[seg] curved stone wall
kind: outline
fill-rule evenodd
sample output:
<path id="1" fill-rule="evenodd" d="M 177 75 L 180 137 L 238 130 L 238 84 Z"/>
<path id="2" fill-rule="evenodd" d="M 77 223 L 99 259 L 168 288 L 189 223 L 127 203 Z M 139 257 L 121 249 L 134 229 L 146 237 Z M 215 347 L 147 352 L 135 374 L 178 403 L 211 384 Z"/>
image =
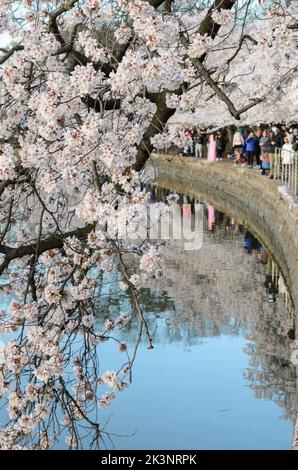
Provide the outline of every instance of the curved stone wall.
<path id="1" fill-rule="evenodd" d="M 277 183 L 261 175 L 254 170 L 234 166 L 228 162 L 217 162 L 213 164 L 208 164 L 204 161 L 189 157 L 184 157 L 164 155 L 152 155 L 148 168 L 152 165 L 155 171 L 157 184 L 163 187 L 174 190 L 180 193 L 191 195 L 203 202 L 207 201 L 228 215 L 243 222 L 247 228 L 251 231 L 265 244 L 280 267 L 291 294 L 296 313 L 298 310 L 298 206 L 278 190 Z M 298 324 L 296 320 L 296 331 L 298 328 Z"/>

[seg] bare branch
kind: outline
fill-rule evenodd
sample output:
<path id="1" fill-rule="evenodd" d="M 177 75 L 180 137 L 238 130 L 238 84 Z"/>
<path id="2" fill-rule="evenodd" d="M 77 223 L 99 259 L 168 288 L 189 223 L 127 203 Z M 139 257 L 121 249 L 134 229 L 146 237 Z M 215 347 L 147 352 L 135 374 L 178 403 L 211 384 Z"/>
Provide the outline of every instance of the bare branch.
<path id="1" fill-rule="evenodd" d="M 241 49 L 242 46 L 244 41 L 247 40 L 251 41 L 254 45 L 257 45 L 258 43 L 256 40 L 249 35 L 243 35 L 240 39 L 239 44 L 235 52 L 226 62 L 229 65 L 234 59 L 238 54 Z"/>
<path id="2" fill-rule="evenodd" d="M 65 40 L 61 34 L 57 24 L 57 20 L 59 16 L 73 8 L 76 3 L 79 1 L 77 0 L 67 0 L 67 1 L 61 4 L 57 9 L 50 13 L 49 18 L 50 18 L 48 28 L 49 32 L 53 33 L 56 37 L 57 40 L 63 45 L 65 44 Z"/>
<path id="3" fill-rule="evenodd" d="M 99 98 L 93 98 L 89 96 L 82 98 L 82 102 L 87 105 L 90 109 L 94 109 L 97 112 L 107 111 L 111 110 L 120 109 L 121 104 L 121 100 L 119 99 L 113 99 L 103 100 Z"/>
<path id="4" fill-rule="evenodd" d="M 177 110 L 170 108 L 168 108 L 166 104 L 166 92 L 155 94 L 149 94 L 150 101 L 156 103 L 157 107 L 156 111 L 145 133 L 139 146 L 136 158 L 136 161 L 133 167 L 134 170 L 139 171 L 143 168 L 153 149 L 153 145 L 151 143 L 151 138 L 157 134 L 162 132 L 165 124 L 169 119 L 175 112 Z M 181 94 L 181 90 L 177 93 Z"/>
<path id="5" fill-rule="evenodd" d="M 63 248 L 64 240 L 67 238 L 75 237 L 81 240 L 86 238 L 89 233 L 94 229 L 94 224 L 89 224 L 84 227 L 78 228 L 72 231 L 67 232 L 59 236 L 53 235 L 36 243 L 25 245 L 15 248 L 5 245 L 0 245 L 0 253 L 5 255 L 4 261 L 0 267 L 0 275 L 6 269 L 11 261 L 15 259 L 30 255 L 38 256 L 45 252 L 45 251 Z"/>

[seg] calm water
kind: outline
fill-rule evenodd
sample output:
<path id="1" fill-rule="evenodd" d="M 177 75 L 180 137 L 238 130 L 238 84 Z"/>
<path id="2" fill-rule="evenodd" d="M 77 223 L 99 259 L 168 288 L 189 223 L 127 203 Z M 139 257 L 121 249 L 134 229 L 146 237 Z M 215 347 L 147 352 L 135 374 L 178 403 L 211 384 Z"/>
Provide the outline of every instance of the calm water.
<path id="1" fill-rule="evenodd" d="M 290 362 L 290 343 L 288 333 L 293 327 L 293 316 L 289 296 L 278 268 L 266 251 L 245 229 L 241 223 L 231 220 L 210 206 L 203 206 L 204 242 L 200 250 L 184 251 L 180 241 L 165 249 L 165 277 L 161 280 L 153 280 L 141 293 L 141 303 L 153 337 L 154 349 L 149 350 L 144 339 L 139 344 L 134 365 L 131 385 L 117 396 L 110 407 L 100 412 L 102 425 L 108 421 L 106 428 L 112 434 L 105 445 L 119 449 L 290 449 L 295 418 L 296 382 L 295 368 Z M 100 363 L 103 370 L 117 370 L 124 358 L 113 343 L 107 342 L 100 346 Z M 127 294 L 116 289 L 113 302 L 100 305 L 105 316 L 110 317 L 128 304 Z M 133 323 L 118 338 L 127 342 L 129 354 L 132 354 L 136 345 L 137 325 Z M 272 303 L 267 290 L 269 280 L 273 283 L 275 294 Z M 65 441 L 66 433 L 62 433 L 56 448 L 67 448 Z M 115 284 L 109 281 L 105 293 L 114 292 Z M 88 448 L 90 442 L 88 436 L 82 438 L 84 448 Z M 5 413 L 2 409 L 1 418 L 5 422 Z"/>
<path id="2" fill-rule="evenodd" d="M 293 326 L 293 317 L 288 294 L 278 269 L 266 251 L 240 224 L 206 206 L 204 210 L 204 245 L 199 251 L 184 252 L 178 241 L 165 251 L 165 280 L 153 282 L 148 291 L 144 291 L 142 300 L 154 339 L 154 350 L 148 350 L 145 343 L 140 344 L 134 368 L 132 385 L 118 396 L 107 416 L 112 416 L 108 427 L 117 434 L 134 434 L 129 437 L 113 438 L 116 449 L 290 449 L 291 445 L 295 412 L 295 368 L 291 365 L 288 332 Z M 113 369 L 119 361 L 119 354 L 107 344 L 102 361 Z M 275 302 L 271 303 L 266 288 L 271 279 L 276 289 Z M 130 331 L 130 338 L 135 338 L 135 331 Z M 135 342 L 131 339 L 129 343 L 131 350 Z"/>

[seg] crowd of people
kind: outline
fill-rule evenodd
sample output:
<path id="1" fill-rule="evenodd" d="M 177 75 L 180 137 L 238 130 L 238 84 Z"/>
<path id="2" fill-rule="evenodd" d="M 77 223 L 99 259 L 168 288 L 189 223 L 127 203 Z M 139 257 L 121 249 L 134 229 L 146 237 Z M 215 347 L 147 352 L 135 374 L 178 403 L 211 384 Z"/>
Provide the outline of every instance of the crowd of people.
<path id="1" fill-rule="evenodd" d="M 207 132 L 196 128 L 190 129 L 186 129 L 185 134 L 187 138 L 187 144 L 183 150 L 183 155 L 193 156 L 199 158 L 207 157 L 207 160 L 211 162 L 222 159 L 225 156 L 234 161 L 235 165 L 247 166 L 250 168 L 255 168 L 262 171 L 262 174 L 273 178 L 276 161 L 276 149 L 280 149 L 281 163 L 287 167 L 293 162 L 295 153 L 298 151 L 298 125 L 294 124 L 289 127 L 277 124 L 269 127 L 262 127 L 254 129 L 244 128 L 239 128 L 234 132 L 233 139 L 229 146 L 228 152 L 226 152 L 229 142 L 226 129 L 216 131 L 207 133 Z"/>

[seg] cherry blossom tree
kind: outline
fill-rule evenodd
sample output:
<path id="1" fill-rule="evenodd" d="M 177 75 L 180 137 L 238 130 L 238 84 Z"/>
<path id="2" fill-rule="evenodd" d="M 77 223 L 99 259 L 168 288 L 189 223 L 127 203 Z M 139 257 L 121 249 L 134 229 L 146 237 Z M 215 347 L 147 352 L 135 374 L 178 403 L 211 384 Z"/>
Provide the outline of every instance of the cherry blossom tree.
<path id="1" fill-rule="evenodd" d="M 128 324 L 133 315 L 139 318 L 139 337 L 146 334 L 149 349 L 153 345 L 149 329 L 138 299 L 138 290 L 149 276 L 160 277 L 162 269 L 160 248 L 145 238 L 129 243 L 129 236 L 135 233 L 141 216 L 138 208 L 147 202 L 148 196 L 142 188 L 144 177 L 143 169 L 154 147 L 170 140 L 180 145 L 185 137 L 180 128 L 172 136 L 167 125 L 175 113 L 189 111 L 196 107 L 211 122 L 212 114 L 222 115 L 223 122 L 228 116 L 235 120 L 265 117 L 278 98 L 281 107 L 285 95 L 291 101 L 297 73 L 295 61 L 295 38 L 297 27 L 297 4 L 283 1 L 262 7 L 250 0 L 183 1 L 179 0 L 51 0 L 2 0 L 0 7 L 0 32 L 8 32 L 13 46 L 1 48 L 0 65 L 1 84 L 0 109 L 1 117 L 0 140 L 0 255 L 1 293 L 6 296 L 7 306 L 0 314 L 0 332 L 8 338 L 0 353 L 0 392 L 8 402 L 9 424 L 0 436 L 1 448 L 50 448 L 58 437 L 62 425 L 69 428 L 68 444 L 72 447 L 79 448 L 78 423 L 82 421 L 95 434 L 91 445 L 100 447 L 106 434 L 96 418 L 97 408 L 108 406 L 118 392 L 128 385 L 135 355 L 125 358 L 118 371 L 101 371 L 98 363 L 97 348 L 106 340 L 114 340 L 126 356 L 126 346 L 113 338 L 113 331 Z M 127 311 L 119 311 L 117 316 L 106 320 L 104 329 L 97 329 L 96 318 L 101 312 L 100 301 L 114 269 L 119 269 L 118 288 L 127 290 L 131 303 Z M 49 403 L 54 400 L 57 408 L 49 412 Z M 50 422 L 53 431 L 51 437 L 45 432 Z M 71 369 L 74 379 L 67 380 Z"/>

